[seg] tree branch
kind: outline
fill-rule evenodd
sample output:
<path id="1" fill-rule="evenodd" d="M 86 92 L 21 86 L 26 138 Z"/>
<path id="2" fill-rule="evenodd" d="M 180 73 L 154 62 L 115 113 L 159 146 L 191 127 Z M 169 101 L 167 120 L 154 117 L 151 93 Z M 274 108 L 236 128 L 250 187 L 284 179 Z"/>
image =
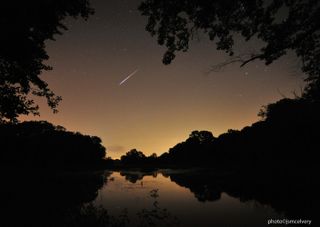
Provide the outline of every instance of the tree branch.
<path id="1" fill-rule="evenodd" d="M 252 56 L 252 57 L 246 60 L 243 60 L 241 65 L 239 66 L 242 67 L 249 63 L 250 62 L 260 58 L 260 59 L 263 58 L 264 54 L 260 54 L 258 55 Z"/>
<path id="2" fill-rule="evenodd" d="M 218 72 L 223 68 L 228 65 L 235 63 L 241 63 L 240 67 L 242 67 L 249 63 L 250 62 L 256 59 L 263 58 L 264 55 L 262 54 L 257 54 L 251 53 L 249 54 L 241 54 L 228 59 L 225 61 L 212 66 L 208 73 L 212 72 Z"/>

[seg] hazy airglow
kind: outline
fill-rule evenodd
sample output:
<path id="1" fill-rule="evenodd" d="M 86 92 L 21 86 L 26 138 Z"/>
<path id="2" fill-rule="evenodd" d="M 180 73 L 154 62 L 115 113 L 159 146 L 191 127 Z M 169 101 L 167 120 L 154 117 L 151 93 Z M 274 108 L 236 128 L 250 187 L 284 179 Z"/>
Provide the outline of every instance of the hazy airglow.
<path id="1" fill-rule="evenodd" d="M 165 51 L 145 30 L 146 20 L 136 9 L 141 0 L 111 1 L 91 0 L 96 13 L 86 22 L 79 20 L 70 20 L 65 23 L 71 28 L 57 39 L 46 43 L 48 53 L 50 57 L 48 64 L 53 66 L 53 70 L 43 73 L 42 77 L 56 94 L 62 96 L 63 100 L 58 108 L 59 114 L 52 114 L 43 98 L 40 102 L 41 117 L 24 116 L 20 120 L 46 120 L 54 124 L 64 126 L 69 130 L 99 136 L 107 148 L 107 155 L 116 158 L 135 148 L 149 155 L 154 152 L 160 155 L 176 144 L 187 139 L 192 130 L 210 130 L 216 136 L 230 129 L 240 129 L 258 120 L 257 114 L 262 106 L 280 99 L 284 95 L 291 97 L 294 90 L 299 92 L 302 84 L 302 75 L 293 75 L 289 55 L 266 67 L 264 63 L 258 61 L 241 68 L 237 65 L 231 65 L 220 72 L 205 74 L 212 65 L 224 61 L 227 56 L 222 51 L 217 51 L 214 43 L 202 36 L 200 42 L 194 40 L 190 45 L 190 51 L 179 54 L 172 64 L 164 66 L 161 60 Z M 252 48 L 247 48 L 245 42 L 239 45 L 244 49 L 256 49 L 258 44 L 253 41 Z"/>

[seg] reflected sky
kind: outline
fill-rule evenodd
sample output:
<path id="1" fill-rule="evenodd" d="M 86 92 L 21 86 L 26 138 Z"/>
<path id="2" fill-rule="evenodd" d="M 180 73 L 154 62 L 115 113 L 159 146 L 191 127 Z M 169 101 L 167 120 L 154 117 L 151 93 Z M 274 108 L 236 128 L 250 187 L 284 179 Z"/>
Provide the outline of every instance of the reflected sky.
<path id="1" fill-rule="evenodd" d="M 264 206 L 255 201 L 241 202 L 237 199 L 232 197 L 223 192 L 219 200 L 202 202 L 196 199 L 192 192 L 188 188 L 182 187 L 171 181 L 169 177 L 164 177 L 161 173 L 156 176 L 144 176 L 142 180 L 139 180 L 134 183 L 127 181 L 124 176 L 121 176 L 119 172 L 113 172 L 107 183 L 99 192 L 94 204 L 101 205 L 107 209 L 110 214 L 115 215 L 119 215 L 124 209 L 128 209 L 130 219 L 134 222 L 136 213 L 145 208 L 151 208 L 153 200 L 149 197 L 149 192 L 154 189 L 159 189 L 159 207 L 168 209 L 171 214 L 177 217 L 181 225 L 179 226 L 267 226 L 267 220 L 270 218 L 281 218 L 282 216 L 276 213 L 271 207 Z"/>

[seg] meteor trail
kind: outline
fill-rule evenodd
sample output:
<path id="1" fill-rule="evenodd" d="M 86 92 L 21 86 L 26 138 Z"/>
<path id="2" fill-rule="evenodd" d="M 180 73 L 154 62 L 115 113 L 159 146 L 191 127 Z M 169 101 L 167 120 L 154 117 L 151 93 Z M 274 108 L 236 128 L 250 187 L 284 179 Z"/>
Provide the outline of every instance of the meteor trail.
<path id="1" fill-rule="evenodd" d="M 127 80 L 138 72 L 138 69 L 135 70 L 135 71 L 130 74 L 123 80 L 119 83 L 119 87 L 120 86 L 127 81 Z"/>

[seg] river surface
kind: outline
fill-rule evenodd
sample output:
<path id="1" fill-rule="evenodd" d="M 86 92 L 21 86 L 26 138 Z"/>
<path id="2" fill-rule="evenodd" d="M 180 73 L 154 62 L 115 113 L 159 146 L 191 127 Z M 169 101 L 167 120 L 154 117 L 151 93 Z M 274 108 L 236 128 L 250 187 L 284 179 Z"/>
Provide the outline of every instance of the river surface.
<path id="1" fill-rule="evenodd" d="M 264 205 L 254 200 L 240 201 L 241 199 L 231 196 L 226 192 L 214 190 L 210 186 L 191 178 L 187 177 L 178 177 L 182 174 L 171 175 L 173 174 L 155 173 L 148 175 L 144 175 L 138 172 L 110 172 L 104 186 L 98 190 L 98 195 L 94 202 L 95 205 L 104 207 L 110 215 L 118 217 L 125 213 L 130 221 L 130 226 L 142 225 L 149 218 L 158 226 L 215 226 L 267 226 L 267 220 L 271 218 L 283 218 L 284 216 L 278 213 L 268 205 Z"/>

